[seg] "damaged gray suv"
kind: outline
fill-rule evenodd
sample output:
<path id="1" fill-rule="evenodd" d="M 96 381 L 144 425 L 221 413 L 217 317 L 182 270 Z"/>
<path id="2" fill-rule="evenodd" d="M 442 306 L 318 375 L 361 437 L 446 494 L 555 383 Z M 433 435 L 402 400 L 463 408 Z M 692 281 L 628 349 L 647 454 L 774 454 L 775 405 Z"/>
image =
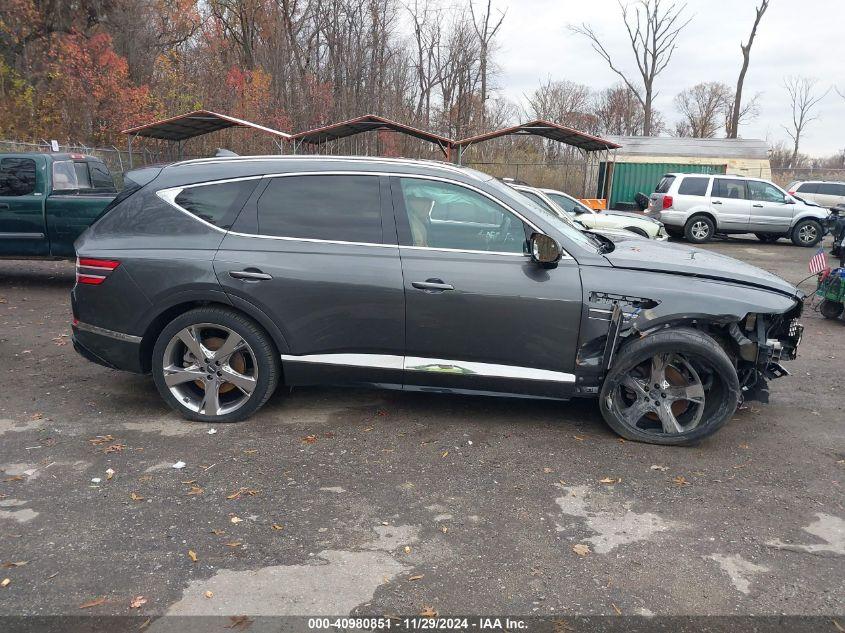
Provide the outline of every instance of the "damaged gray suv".
<path id="1" fill-rule="evenodd" d="M 77 282 L 72 292 L 74 347 L 86 358 L 112 368 L 151 374 L 164 401 L 187 419 L 219 423 L 243 420 L 263 406 L 278 385 L 352 384 L 420 391 L 546 398 L 598 397 L 603 418 L 619 435 L 632 440 L 673 445 L 694 443 L 726 424 L 742 399 L 766 399 L 768 380 L 787 374 L 780 361 L 794 359 L 801 336 L 802 293 L 780 278 L 730 258 L 695 248 L 625 237 L 615 238 L 580 232 L 509 187 L 482 173 L 448 164 L 386 159 L 279 156 L 204 159 L 130 172 L 131 185 L 77 242 Z"/>

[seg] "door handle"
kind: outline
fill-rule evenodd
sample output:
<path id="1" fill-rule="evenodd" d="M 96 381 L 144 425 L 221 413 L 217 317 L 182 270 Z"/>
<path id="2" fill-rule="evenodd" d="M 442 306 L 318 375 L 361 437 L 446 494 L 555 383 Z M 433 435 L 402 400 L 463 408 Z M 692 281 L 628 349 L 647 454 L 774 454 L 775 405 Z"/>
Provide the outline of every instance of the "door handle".
<path id="1" fill-rule="evenodd" d="M 248 281 L 253 281 L 268 280 L 273 279 L 271 275 L 264 273 L 259 270 L 244 270 L 242 271 L 230 271 L 229 274 L 232 278 Z"/>
<path id="2" fill-rule="evenodd" d="M 753 207 L 755 207 L 761 208 L 765 205 L 761 204 L 753 204 Z"/>
<path id="3" fill-rule="evenodd" d="M 428 279 L 424 282 L 412 282 L 411 284 L 414 288 L 426 291 L 435 291 L 439 292 L 446 291 L 450 291 L 454 290 L 453 285 L 442 282 L 442 279 L 432 278 L 433 279 Z"/>
<path id="4" fill-rule="evenodd" d="M 717 200 L 713 200 L 712 203 L 714 205 L 721 205 L 722 203 L 721 201 Z"/>

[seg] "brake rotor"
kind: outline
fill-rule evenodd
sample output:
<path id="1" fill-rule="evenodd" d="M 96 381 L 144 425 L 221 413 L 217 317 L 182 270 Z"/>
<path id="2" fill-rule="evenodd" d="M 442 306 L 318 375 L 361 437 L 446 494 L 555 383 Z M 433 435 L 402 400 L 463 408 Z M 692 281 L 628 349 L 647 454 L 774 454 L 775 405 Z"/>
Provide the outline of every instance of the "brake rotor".
<path id="1" fill-rule="evenodd" d="M 229 366 L 236 372 L 241 374 L 245 373 L 246 367 L 246 363 L 245 358 L 242 352 L 238 351 L 231 355 L 228 362 Z M 215 336 L 202 340 L 202 344 L 211 351 L 216 351 L 224 344 L 225 339 Z M 236 389 L 235 385 L 228 383 L 223 383 L 219 389 L 219 393 L 224 394 Z M 204 381 L 198 380 L 193 383 L 205 390 Z"/>

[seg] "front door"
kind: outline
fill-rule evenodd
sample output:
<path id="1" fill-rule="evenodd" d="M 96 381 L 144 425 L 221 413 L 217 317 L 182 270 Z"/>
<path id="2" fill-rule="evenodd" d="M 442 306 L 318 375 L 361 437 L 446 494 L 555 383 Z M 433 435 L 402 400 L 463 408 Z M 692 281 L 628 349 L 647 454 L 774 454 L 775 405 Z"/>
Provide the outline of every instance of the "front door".
<path id="1" fill-rule="evenodd" d="M 745 180 L 716 177 L 713 182 L 711 194 L 711 206 L 717 218 L 717 229 L 734 231 L 743 230 L 748 230 L 751 204 L 747 195 Z"/>
<path id="2" fill-rule="evenodd" d="M 43 169 L 38 169 L 34 159 L 22 157 L 5 157 L 0 160 L 0 255 L 25 255 L 36 256 L 49 254 L 49 243 L 45 233 L 44 201 L 45 177 Z"/>
<path id="3" fill-rule="evenodd" d="M 786 203 L 787 197 L 785 193 L 770 183 L 761 181 L 749 180 L 747 184 L 751 207 L 749 226 L 749 230 L 761 232 L 787 232 L 791 225 L 795 205 Z"/>
<path id="4" fill-rule="evenodd" d="M 533 229 L 516 214 L 481 191 L 458 183 L 417 177 L 391 177 L 391 187 L 400 246 L 406 302 L 405 386 L 410 389 L 488 392 L 564 397 L 573 391 L 575 379 L 573 372 L 581 309 L 581 287 L 577 264 L 570 258 L 563 259 L 555 270 L 540 269 L 526 253 L 526 242 Z"/>
<path id="5" fill-rule="evenodd" d="M 286 384 L 337 383 L 362 383 L 401 386 L 403 371 L 404 333 L 404 294 L 387 177 L 359 174 L 328 174 L 294 175 L 267 178 L 255 189 L 219 249 L 214 262 L 215 273 L 227 292 L 260 308 L 280 330 L 288 347 L 281 352 Z"/>

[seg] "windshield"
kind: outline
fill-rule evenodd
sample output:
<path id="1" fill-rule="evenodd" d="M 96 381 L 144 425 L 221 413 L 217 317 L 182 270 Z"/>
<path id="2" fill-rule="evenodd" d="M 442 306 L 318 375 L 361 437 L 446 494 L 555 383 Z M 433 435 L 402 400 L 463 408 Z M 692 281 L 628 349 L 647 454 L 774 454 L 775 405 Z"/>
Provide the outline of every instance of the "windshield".
<path id="1" fill-rule="evenodd" d="M 546 207 L 535 202 L 527 196 L 505 184 L 493 179 L 486 182 L 507 198 L 515 199 L 522 205 L 530 209 L 550 224 L 558 231 L 580 246 L 591 251 L 601 250 L 600 246 L 589 237 L 589 235 L 580 230 L 570 221 L 564 219 Z"/>

